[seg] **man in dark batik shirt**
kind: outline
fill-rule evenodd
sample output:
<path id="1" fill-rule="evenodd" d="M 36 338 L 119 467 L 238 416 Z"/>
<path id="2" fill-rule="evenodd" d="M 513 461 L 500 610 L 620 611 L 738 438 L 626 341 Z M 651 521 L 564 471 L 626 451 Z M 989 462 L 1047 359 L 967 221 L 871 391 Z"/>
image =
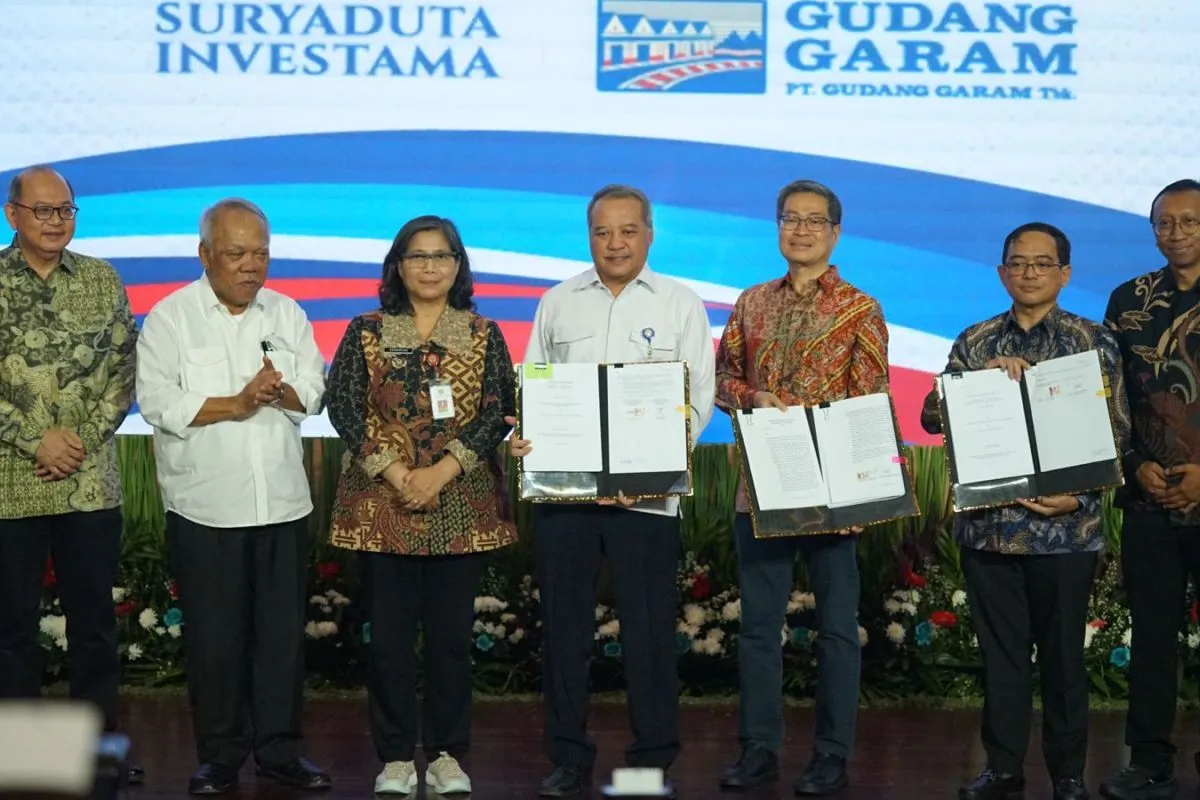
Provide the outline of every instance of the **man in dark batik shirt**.
<path id="1" fill-rule="evenodd" d="M 1132 619 L 1133 636 L 1126 741 L 1131 750 L 1130 765 L 1100 788 L 1103 795 L 1118 800 L 1150 800 L 1173 797 L 1179 788 L 1173 772 L 1175 749 L 1170 739 L 1176 715 L 1178 634 L 1188 576 L 1200 576 L 1200 286 L 1200 182 L 1185 179 L 1163 189 L 1152 203 L 1150 219 L 1158 248 L 1168 265 L 1120 285 L 1111 295 L 1105 321 L 1117 334 L 1123 354 L 1133 424 L 1131 441 L 1124 458 L 1127 483 L 1118 500 L 1124 510 L 1122 565 Z"/>
<path id="2" fill-rule="evenodd" d="M 1100 492 L 1031 498 L 1013 506 L 957 513 L 954 527 L 974 626 L 981 651 L 985 699 L 981 734 L 988 761 L 986 771 L 958 793 L 961 800 L 997 800 L 1024 789 L 1023 764 L 1028 744 L 1032 706 L 1031 646 L 1036 644 L 1044 704 L 1042 744 L 1046 766 L 1054 783 L 1054 800 L 1086 800 L 1088 795 L 1082 780 L 1087 752 L 1088 684 L 1084 654 L 1090 592 L 1104 540 Z M 1070 278 L 1070 244 L 1064 233 L 1052 225 L 1034 222 L 1016 228 L 1005 240 L 999 275 L 1013 302 L 1009 311 L 969 327 L 954 341 L 946 372 L 1000 368 L 1019 381 L 1024 370 L 1037 362 L 1096 350 L 1111 398 L 1110 409 L 1117 446 L 1123 449 L 1128 438 L 1129 416 L 1124 396 L 1120 352 L 1114 336 L 1105 327 L 1059 308 L 1057 297 Z M 935 390 L 926 398 L 921 423 L 931 434 L 942 431 Z"/>

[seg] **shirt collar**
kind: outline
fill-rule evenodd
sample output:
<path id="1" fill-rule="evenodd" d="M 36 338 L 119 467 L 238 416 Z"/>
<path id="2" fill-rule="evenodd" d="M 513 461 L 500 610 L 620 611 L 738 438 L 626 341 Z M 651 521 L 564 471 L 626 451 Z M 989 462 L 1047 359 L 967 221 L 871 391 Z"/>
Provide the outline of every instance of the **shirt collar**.
<path id="1" fill-rule="evenodd" d="M 841 278 L 836 265 L 830 265 L 828 269 L 820 275 L 815 281 L 818 288 L 823 291 L 829 291 L 838 285 L 843 282 Z M 785 273 L 775 284 L 777 289 L 792 289 L 790 278 L 790 274 Z"/>
<path id="2" fill-rule="evenodd" d="M 9 269 L 14 272 L 30 268 L 19 247 L 18 237 L 15 233 L 9 247 L 0 251 L 0 264 L 5 265 Z M 78 263 L 76 255 L 68 250 L 64 249 L 61 255 L 59 264 L 70 274 L 75 275 L 78 269 Z"/>
<path id="3" fill-rule="evenodd" d="M 429 336 L 429 341 L 439 344 L 448 351 L 466 357 L 474 347 L 473 313 L 469 311 L 446 307 Z M 411 349 L 420 349 L 425 343 L 416 329 L 415 318 L 411 313 L 391 314 L 384 313 L 383 318 L 383 327 L 382 336 L 385 347 L 393 347 Z"/>
<path id="4" fill-rule="evenodd" d="M 202 273 L 198 281 L 202 308 L 206 316 L 210 316 L 214 312 L 228 312 L 215 293 L 206 274 Z M 262 289 L 260 289 L 253 304 L 257 309 L 266 310 L 262 297 Z"/>
<path id="5" fill-rule="evenodd" d="M 1056 303 L 1043 317 L 1039 322 L 1030 329 L 1029 333 L 1031 333 L 1039 327 L 1044 327 L 1048 333 L 1053 334 L 1057 332 L 1061 318 L 1063 313 Z M 1011 306 L 1004 317 L 1007 325 L 1020 332 L 1025 333 L 1017 321 L 1013 308 Z"/>
<path id="6" fill-rule="evenodd" d="M 1162 286 L 1176 292 L 1193 292 L 1200 289 L 1200 280 L 1188 290 L 1182 290 L 1179 286 L 1174 272 L 1169 265 L 1161 268 L 1159 272 L 1162 277 Z"/>
<path id="7" fill-rule="evenodd" d="M 646 264 L 635 279 L 630 283 L 643 285 L 653 293 L 658 293 L 661 284 L 656 274 L 652 272 L 648 264 Z M 589 289 L 603 285 L 595 266 L 584 275 L 584 280 L 576 287 L 576 291 L 585 289 Z"/>

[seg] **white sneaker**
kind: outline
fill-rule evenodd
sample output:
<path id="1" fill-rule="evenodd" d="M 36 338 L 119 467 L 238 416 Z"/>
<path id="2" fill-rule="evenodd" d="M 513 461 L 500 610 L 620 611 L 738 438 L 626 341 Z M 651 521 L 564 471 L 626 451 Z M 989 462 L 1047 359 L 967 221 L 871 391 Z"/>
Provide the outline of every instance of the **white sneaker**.
<path id="1" fill-rule="evenodd" d="M 445 752 L 441 752 L 436 760 L 429 764 L 426 772 L 425 781 L 428 788 L 439 794 L 471 793 L 471 784 L 469 778 L 455 759 Z"/>
<path id="2" fill-rule="evenodd" d="M 388 762 L 375 780 L 375 794 L 391 794 L 408 795 L 415 791 L 418 781 L 415 765 L 413 761 Z"/>

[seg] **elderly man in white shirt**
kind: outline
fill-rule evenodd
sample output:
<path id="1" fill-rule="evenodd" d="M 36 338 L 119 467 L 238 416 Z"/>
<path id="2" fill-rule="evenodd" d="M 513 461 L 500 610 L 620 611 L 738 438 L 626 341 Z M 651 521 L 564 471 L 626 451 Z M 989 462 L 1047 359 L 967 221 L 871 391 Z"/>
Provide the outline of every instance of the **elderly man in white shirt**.
<path id="1" fill-rule="evenodd" d="M 171 569 L 179 588 L 194 730 L 200 766 L 188 785 L 192 794 L 222 794 L 234 788 L 240 768 L 252 751 L 259 773 L 294 788 L 323 789 L 331 785 L 330 777 L 303 757 L 301 732 L 307 563 L 309 556 L 308 517 L 313 508 L 302 456 L 301 421 L 322 410 L 325 366 L 306 315 L 296 301 L 264 287 L 269 265 L 269 225 L 263 212 L 247 200 L 226 199 L 209 208 L 202 217 L 199 253 L 204 275 L 160 301 L 146 317 L 138 342 L 137 395 L 142 416 L 153 428 L 158 477 L 167 514 L 167 540 Z"/>
<path id="2" fill-rule="evenodd" d="M 622 498 L 618 504 L 580 505 L 539 504 L 534 508 L 533 535 L 543 628 L 543 688 L 545 711 L 545 748 L 555 769 L 542 783 L 540 796 L 561 797 L 583 792 L 590 782 L 596 749 L 586 730 L 589 660 L 595 632 L 595 588 L 602 557 L 607 556 L 613 576 L 634 740 L 625 753 L 629 766 L 668 769 L 679 753 L 677 653 L 676 649 L 677 571 L 681 551 L 678 500 L 629 502 Z M 640 190 L 623 186 L 607 186 L 593 196 L 587 215 L 594 268 L 548 290 L 539 304 L 524 362 L 606 363 L 685 360 L 689 365 L 693 431 L 697 437 L 711 418 L 715 388 L 714 343 L 706 310 L 698 295 L 678 281 L 654 273 L 645 265 L 653 234 L 651 203 Z M 527 454 L 537 443 L 514 439 L 511 452 L 518 457 Z"/>

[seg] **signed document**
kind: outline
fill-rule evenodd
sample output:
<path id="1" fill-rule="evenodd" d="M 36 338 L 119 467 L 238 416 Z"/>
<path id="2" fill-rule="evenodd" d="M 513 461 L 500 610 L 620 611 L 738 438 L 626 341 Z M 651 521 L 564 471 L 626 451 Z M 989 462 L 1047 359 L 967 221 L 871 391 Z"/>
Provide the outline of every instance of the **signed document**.
<path id="1" fill-rule="evenodd" d="M 857 505 L 904 496 L 906 491 L 901 457 L 897 441 L 890 397 L 886 394 L 874 394 L 842 400 L 812 411 L 822 466 L 829 492 L 829 507 L 834 508 Z"/>
<path id="2" fill-rule="evenodd" d="M 532 451 L 523 458 L 523 469 L 528 472 L 601 472 L 603 468 L 603 451 L 601 433 L 599 375 L 596 364 L 557 363 L 553 364 L 522 364 L 521 372 L 521 437 L 534 443 Z"/>
<path id="3" fill-rule="evenodd" d="M 1026 371 L 1025 376 L 1039 464 L 1041 471 L 1052 471 L 1117 459 L 1116 443 L 1113 436 L 1107 392 L 1097 351 L 1093 350 L 1040 363 Z"/>
<path id="4" fill-rule="evenodd" d="M 808 418 L 803 407 L 793 407 L 785 411 L 774 408 L 755 409 L 751 412 L 737 411 L 742 443 L 753 478 L 758 507 L 765 511 L 826 506 L 829 497 L 815 448 Z"/>
<path id="5" fill-rule="evenodd" d="M 958 483 L 968 484 L 1024 477 L 1035 472 L 1020 384 L 1000 369 L 989 369 L 941 376 L 941 383 L 947 415 L 946 423 L 952 445 Z"/>
<path id="6" fill-rule="evenodd" d="M 610 474 L 653 473 L 681 473 L 687 471 L 690 448 L 688 425 L 690 410 L 685 392 L 686 374 L 683 362 L 613 364 L 606 367 L 609 470 Z"/>

